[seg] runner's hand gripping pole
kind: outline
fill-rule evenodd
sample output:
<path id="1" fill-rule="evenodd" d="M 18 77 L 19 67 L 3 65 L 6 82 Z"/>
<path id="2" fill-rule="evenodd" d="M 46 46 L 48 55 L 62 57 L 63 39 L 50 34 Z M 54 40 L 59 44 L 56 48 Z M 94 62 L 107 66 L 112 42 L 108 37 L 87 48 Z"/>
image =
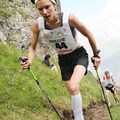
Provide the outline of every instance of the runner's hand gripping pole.
<path id="1" fill-rule="evenodd" d="M 44 90 L 37 78 L 31 70 L 29 65 L 28 62 L 28 58 L 24 57 L 25 58 L 21 57 L 18 59 L 21 60 L 22 64 L 21 62 L 21 65 L 24 65 L 24 69 L 22 66 L 23 70 L 26 69 L 28 69 L 32 75 L 40 89 L 41 89 L 42 92 L 45 96 L 54 110 L 58 116 L 60 120 L 63 120 L 58 112 L 52 103 L 49 97 L 48 96 L 48 95 Z M 25 64 L 26 64 L 26 65 L 25 66 Z"/>
<path id="2" fill-rule="evenodd" d="M 91 59 L 92 64 L 93 63 L 96 73 L 100 86 L 105 100 L 107 107 L 111 120 L 113 120 L 113 118 L 109 107 L 105 93 L 102 85 L 98 71 L 98 67 L 100 63 L 99 59 L 101 58 L 97 55 L 98 56 L 93 56 Z M 97 63 L 96 61 L 97 58 Z M 99 50 L 99 52 L 100 52 L 100 51 Z"/>
<path id="3" fill-rule="evenodd" d="M 93 63 L 95 69 L 98 69 L 100 62 L 100 57 L 99 56 L 100 50 L 97 50 L 95 54 L 94 52 L 94 56 L 91 58 L 91 62 Z"/>

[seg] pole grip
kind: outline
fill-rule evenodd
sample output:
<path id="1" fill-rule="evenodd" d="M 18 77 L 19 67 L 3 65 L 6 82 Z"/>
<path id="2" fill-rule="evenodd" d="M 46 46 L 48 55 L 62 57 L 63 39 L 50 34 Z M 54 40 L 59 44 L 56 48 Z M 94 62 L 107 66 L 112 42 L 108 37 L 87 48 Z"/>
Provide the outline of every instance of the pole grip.
<path id="1" fill-rule="evenodd" d="M 19 57 L 19 60 L 23 62 L 27 62 L 25 61 L 29 59 L 26 57 Z"/>
<path id="2" fill-rule="evenodd" d="M 29 59 L 26 57 L 21 57 L 20 55 L 19 59 L 20 61 L 25 62 Z M 30 66 L 28 66 L 28 70 L 30 70 Z"/>

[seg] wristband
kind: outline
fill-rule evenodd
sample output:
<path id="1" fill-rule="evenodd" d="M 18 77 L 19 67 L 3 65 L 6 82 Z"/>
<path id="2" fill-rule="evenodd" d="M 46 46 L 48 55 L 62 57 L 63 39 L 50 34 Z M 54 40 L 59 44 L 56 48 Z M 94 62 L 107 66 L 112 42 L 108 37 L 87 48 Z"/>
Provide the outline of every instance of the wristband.
<path id="1" fill-rule="evenodd" d="M 100 50 L 97 50 L 94 54 L 93 58 L 94 57 L 96 57 L 101 58 L 99 56 Z"/>

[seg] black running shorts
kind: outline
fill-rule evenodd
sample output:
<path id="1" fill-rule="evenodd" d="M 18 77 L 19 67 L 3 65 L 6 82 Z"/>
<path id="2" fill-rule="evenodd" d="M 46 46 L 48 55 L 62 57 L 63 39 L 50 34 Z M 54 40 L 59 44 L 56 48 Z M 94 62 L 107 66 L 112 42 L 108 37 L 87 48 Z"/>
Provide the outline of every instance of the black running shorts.
<path id="1" fill-rule="evenodd" d="M 62 80 L 65 81 L 70 80 L 71 77 L 74 69 L 76 65 L 83 65 L 86 69 L 85 76 L 87 73 L 87 69 L 89 61 L 88 59 L 88 55 L 85 49 L 83 48 L 85 47 L 81 47 L 68 54 L 62 55 L 58 55 L 59 64 L 61 72 Z"/>
<path id="2" fill-rule="evenodd" d="M 110 90 L 111 93 L 115 93 L 114 85 L 110 86 L 111 87 L 107 86 L 106 87 L 105 86 L 106 90 Z"/>

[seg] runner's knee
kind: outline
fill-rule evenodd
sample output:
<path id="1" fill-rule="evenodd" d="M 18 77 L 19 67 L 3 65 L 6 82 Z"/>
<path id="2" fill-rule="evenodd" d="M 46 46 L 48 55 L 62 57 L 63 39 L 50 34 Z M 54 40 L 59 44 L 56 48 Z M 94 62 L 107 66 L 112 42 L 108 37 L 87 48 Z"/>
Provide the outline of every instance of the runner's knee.
<path id="1" fill-rule="evenodd" d="M 75 95 L 79 93 L 79 88 L 77 86 L 73 85 L 71 85 L 71 87 L 70 85 L 68 89 L 71 95 Z"/>

